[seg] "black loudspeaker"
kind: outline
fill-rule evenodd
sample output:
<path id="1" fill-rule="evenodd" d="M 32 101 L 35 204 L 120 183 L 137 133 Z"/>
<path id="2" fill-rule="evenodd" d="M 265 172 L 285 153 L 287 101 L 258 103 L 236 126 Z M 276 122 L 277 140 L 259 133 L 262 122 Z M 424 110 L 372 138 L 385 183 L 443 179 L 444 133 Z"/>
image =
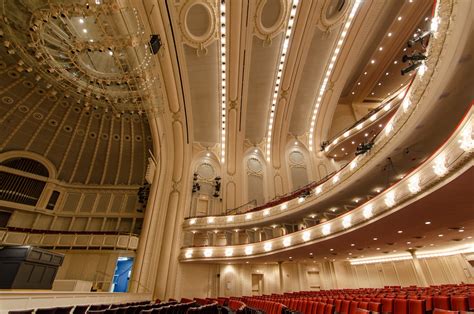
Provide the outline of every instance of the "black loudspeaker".
<path id="1" fill-rule="evenodd" d="M 63 264 L 64 255 L 35 247 L 27 246 L 5 246 L 0 249 L 0 289 L 51 289 L 59 267 Z"/>
<path id="2" fill-rule="evenodd" d="M 152 35 L 151 34 L 150 43 L 150 47 L 151 51 L 153 54 L 157 54 L 161 46 L 162 45 L 160 36 L 156 34 Z"/>

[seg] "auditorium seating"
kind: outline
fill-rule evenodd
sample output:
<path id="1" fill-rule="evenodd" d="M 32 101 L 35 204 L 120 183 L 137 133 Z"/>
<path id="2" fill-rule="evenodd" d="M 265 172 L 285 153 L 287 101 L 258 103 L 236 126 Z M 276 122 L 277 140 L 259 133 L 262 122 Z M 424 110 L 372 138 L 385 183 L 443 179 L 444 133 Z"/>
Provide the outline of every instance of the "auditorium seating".
<path id="1" fill-rule="evenodd" d="M 446 285 L 423 287 L 411 286 L 407 287 L 395 286 L 387 286 L 383 288 L 345 289 L 314 291 L 306 291 L 250 297 L 255 300 L 279 302 L 285 305 L 291 311 L 306 314 L 354 314 L 373 313 L 396 314 L 422 314 L 442 311 L 453 311 L 457 313 L 464 313 L 468 311 L 474 311 L 474 284 L 464 284 L 460 285 Z"/>

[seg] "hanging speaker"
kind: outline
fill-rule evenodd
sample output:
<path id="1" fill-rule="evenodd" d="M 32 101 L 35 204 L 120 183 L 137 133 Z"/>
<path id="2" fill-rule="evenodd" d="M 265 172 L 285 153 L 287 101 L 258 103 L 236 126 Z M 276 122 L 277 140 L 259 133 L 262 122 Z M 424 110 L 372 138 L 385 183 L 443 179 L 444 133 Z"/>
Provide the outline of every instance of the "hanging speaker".
<path id="1" fill-rule="evenodd" d="M 153 54 L 157 54 L 161 46 L 161 39 L 159 35 L 155 34 L 153 35 L 151 35 L 150 42 L 150 47 L 151 51 Z"/>

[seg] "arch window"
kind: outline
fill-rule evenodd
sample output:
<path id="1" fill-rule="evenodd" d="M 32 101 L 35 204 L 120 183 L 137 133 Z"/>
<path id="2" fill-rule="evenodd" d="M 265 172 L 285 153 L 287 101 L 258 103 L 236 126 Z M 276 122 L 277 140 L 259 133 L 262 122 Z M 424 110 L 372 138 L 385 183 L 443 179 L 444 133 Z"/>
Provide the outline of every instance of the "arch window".
<path id="1" fill-rule="evenodd" d="M 37 161 L 27 158 L 20 157 L 6 160 L 0 163 L 0 200 L 34 206 L 36 206 L 39 199 L 43 191 L 49 176 L 49 171 L 44 165 Z"/>

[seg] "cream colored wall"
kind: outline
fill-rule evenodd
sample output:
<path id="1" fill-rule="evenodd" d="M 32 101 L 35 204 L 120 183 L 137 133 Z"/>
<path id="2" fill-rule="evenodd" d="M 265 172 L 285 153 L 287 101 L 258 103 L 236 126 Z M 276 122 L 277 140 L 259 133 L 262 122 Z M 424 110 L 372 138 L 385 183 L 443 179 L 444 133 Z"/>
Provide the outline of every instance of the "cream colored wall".
<path id="1" fill-rule="evenodd" d="M 351 266 L 349 262 L 302 263 L 292 262 L 286 262 L 282 264 L 282 289 L 280 285 L 280 272 L 278 263 L 262 264 L 208 264 L 180 263 L 175 298 L 188 297 L 207 297 L 252 295 L 252 274 L 263 274 L 263 293 L 266 294 L 297 291 L 310 290 L 310 284 L 308 280 L 308 271 L 319 272 L 321 289 L 380 287 L 387 285 L 421 285 L 421 281 L 411 260 Z M 453 256 L 424 259 L 420 260 L 423 270 L 423 274 L 429 284 L 458 283 L 474 283 L 474 271 L 462 254 Z"/>
<path id="2" fill-rule="evenodd" d="M 327 140 L 332 138 L 340 132 L 351 125 L 356 122 L 353 111 L 351 105 L 344 104 L 340 104 L 336 106 L 333 120 L 329 131 Z"/>
<path id="3" fill-rule="evenodd" d="M 80 280 L 96 282 L 99 284 L 98 290 L 105 291 L 109 290 L 113 277 L 118 257 L 134 256 L 134 252 L 127 251 L 123 252 L 117 251 L 55 251 L 66 255 L 62 265 L 59 269 L 56 278 L 58 280 Z"/>

